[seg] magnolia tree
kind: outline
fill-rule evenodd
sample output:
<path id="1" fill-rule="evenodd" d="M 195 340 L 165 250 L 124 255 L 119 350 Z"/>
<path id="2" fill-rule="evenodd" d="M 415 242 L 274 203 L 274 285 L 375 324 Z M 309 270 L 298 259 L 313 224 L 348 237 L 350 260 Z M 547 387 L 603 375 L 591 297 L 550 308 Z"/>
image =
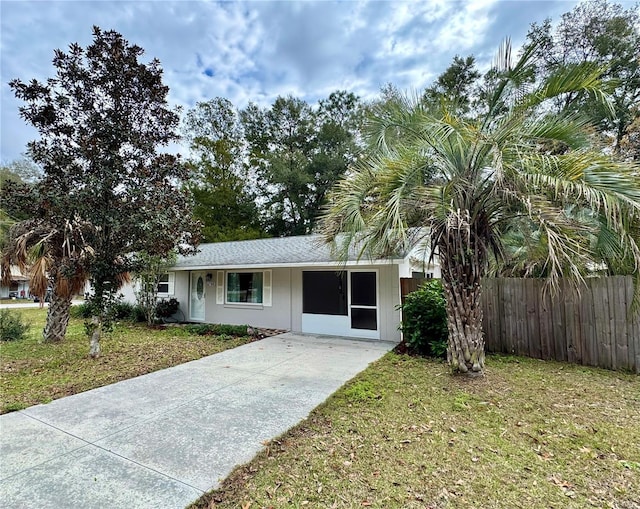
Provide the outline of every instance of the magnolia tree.
<path id="1" fill-rule="evenodd" d="M 85 48 L 72 43 L 67 51 L 55 50 L 53 62 L 56 74 L 45 82 L 13 80 L 10 84 L 17 98 L 26 104 L 20 108 L 21 116 L 39 132 L 40 138 L 28 144 L 30 156 L 43 168 L 44 174 L 39 184 L 39 199 L 35 206 L 41 218 L 55 225 L 63 225 L 72 220 L 81 221 L 86 231 L 75 240 L 83 253 L 82 266 L 93 288 L 89 303 L 93 316 L 86 325 L 90 340 L 90 356 L 97 357 L 100 352 L 99 341 L 103 327 L 108 324 L 109 308 L 127 274 L 135 270 L 140 262 L 138 251 L 163 257 L 174 250 L 184 253 L 193 250 L 198 241 L 198 226 L 192 219 L 190 198 L 183 185 L 189 174 L 178 157 L 158 150 L 177 139 L 178 115 L 167 104 L 168 87 L 162 83 L 162 69 L 158 60 L 142 63 L 143 49 L 126 41 L 119 33 L 94 27 L 92 44 Z"/>

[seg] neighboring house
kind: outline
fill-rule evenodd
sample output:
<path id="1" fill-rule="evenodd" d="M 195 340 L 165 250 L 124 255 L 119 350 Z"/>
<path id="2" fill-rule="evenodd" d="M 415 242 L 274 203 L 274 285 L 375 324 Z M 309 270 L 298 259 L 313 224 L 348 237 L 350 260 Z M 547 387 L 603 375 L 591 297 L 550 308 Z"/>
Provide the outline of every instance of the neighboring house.
<path id="1" fill-rule="evenodd" d="M 10 270 L 11 274 L 11 277 L 9 286 L 5 286 L 0 283 L 0 298 L 29 298 L 29 278 L 21 273 L 20 269 L 15 266 L 11 266 Z M 2 275 L 0 272 L 0 281 L 2 281 Z"/>
<path id="2" fill-rule="evenodd" d="M 175 267 L 163 277 L 159 297 L 173 297 L 177 299 L 187 320 L 193 322 L 244 324 L 266 328 L 285 329 L 297 332 L 400 341 L 400 312 L 397 308 L 400 302 L 400 277 L 411 277 L 416 255 L 376 260 L 360 259 L 354 250 L 345 263 L 337 261 L 328 245 L 322 243 L 320 237 L 313 235 L 203 244 L 195 256 L 179 257 Z M 123 291 L 127 300 L 135 300 L 133 289 L 129 287 Z M 429 270 L 434 277 L 440 277 L 437 265 Z"/>

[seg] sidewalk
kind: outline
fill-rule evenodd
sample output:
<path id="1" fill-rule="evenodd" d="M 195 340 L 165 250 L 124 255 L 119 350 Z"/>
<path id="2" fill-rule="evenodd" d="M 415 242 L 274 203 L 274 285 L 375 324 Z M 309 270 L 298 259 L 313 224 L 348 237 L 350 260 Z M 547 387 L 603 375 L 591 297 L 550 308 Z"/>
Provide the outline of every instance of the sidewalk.
<path id="1" fill-rule="evenodd" d="M 264 446 L 264 442 L 281 434 L 307 416 L 310 411 L 351 378 L 394 347 L 395 343 L 285 333 L 195 361 L 16 412 L 0 416 L 0 498 L 3 508 L 168 508 L 182 509 L 204 492 L 216 487 L 236 465 L 247 462 Z"/>

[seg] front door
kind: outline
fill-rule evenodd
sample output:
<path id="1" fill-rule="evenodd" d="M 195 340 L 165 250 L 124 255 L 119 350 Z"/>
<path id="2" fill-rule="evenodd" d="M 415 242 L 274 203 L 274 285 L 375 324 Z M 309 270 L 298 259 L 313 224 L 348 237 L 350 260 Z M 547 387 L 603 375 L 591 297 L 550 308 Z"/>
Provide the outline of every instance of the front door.
<path id="1" fill-rule="evenodd" d="M 192 321 L 205 321 L 205 273 L 201 272 L 191 272 L 190 281 L 190 295 L 189 318 Z"/>
<path id="2" fill-rule="evenodd" d="M 377 332 L 372 332 L 378 330 L 378 286 L 376 282 L 377 273 L 373 272 L 351 272 L 351 293 L 350 298 L 351 314 L 351 328 L 359 331 L 366 332 L 366 336 L 378 337 Z"/>
<path id="3" fill-rule="evenodd" d="M 351 271 L 350 276 L 350 320 L 351 334 L 360 337 L 367 337 L 379 340 L 378 310 L 377 271 Z"/>

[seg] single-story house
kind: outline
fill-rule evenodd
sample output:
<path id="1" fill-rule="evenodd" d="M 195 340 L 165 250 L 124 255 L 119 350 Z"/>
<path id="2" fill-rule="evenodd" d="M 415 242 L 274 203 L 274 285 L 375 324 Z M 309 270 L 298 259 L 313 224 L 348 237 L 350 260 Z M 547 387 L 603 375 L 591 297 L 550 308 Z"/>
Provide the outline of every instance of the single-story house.
<path id="1" fill-rule="evenodd" d="M 301 236 L 203 244 L 196 255 L 179 257 L 177 263 L 163 278 L 158 289 L 158 297 L 177 299 L 186 319 L 191 322 L 246 324 L 257 327 L 284 329 L 297 332 L 400 341 L 400 312 L 397 308 L 400 302 L 400 277 L 425 276 L 425 266 L 415 267 L 416 253 L 385 259 L 358 259 L 358 254 L 354 249 L 346 261 L 338 261 L 330 249 L 317 235 Z M 426 267 L 428 277 L 439 277 L 439 266 Z M 124 293 L 127 300 L 134 301 L 133 290 L 130 286 Z"/>
<path id="2" fill-rule="evenodd" d="M 20 269 L 16 266 L 10 266 L 10 282 L 8 286 L 4 286 L 1 282 L 0 285 L 0 298 L 29 298 L 29 278 L 25 275 L 21 273 Z M 0 271 L 0 282 L 2 281 L 2 274 Z"/>

